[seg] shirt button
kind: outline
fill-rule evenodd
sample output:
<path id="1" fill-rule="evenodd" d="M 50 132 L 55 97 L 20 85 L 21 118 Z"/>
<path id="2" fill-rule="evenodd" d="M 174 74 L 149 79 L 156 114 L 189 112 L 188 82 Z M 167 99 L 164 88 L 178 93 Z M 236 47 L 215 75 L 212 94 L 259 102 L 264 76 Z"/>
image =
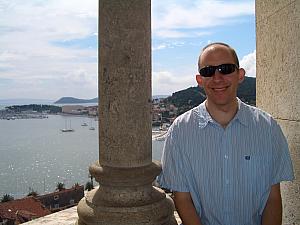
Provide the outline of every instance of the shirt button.
<path id="1" fill-rule="evenodd" d="M 228 159 L 228 155 L 225 155 L 224 158 L 227 159 Z"/>

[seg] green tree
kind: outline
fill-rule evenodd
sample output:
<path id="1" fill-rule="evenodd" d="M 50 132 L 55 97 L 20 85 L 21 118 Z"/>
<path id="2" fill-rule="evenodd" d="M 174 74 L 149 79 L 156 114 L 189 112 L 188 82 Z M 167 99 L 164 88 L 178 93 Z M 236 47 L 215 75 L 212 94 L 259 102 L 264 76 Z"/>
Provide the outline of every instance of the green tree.
<path id="1" fill-rule="evenodd" d="M 36 192 L 33 188 L 29 187 L 29 194 L 28 192 L 27 196 L 31 196 L 35 197 L 38 196 L 37 190 Z"/>
<path id="2" fill-rule="evenodd" d="M 81 186 L 80 185 L 78 182 L 74 184 L 73 187 L 73 188 L 77 188 Z"/>
<path id="3" fill-rule="evenodd" d="M 27 196 L 31 196 L 35 197 L 39 195 L 38 194 L 36 191 L 32 191 L 28 193 Z"/>
<path id="4" fill-rule="evenodd" d="M 94 189 L 93 183 L 90 181 L 88 181 L 85 186 L 85 190 L 92 191 L 90 190 Z"/>
<path id="5" fill-rule="evenodd" d="M 65 186 L 65 184 L 61 182 L 58 182 L 56 186 L 56 190 L 61 191 L 66 189 Z"/>
<path id="6" fill-rule="evenodd" d="M 6 202 L 14 200 L 14 198 L 8 194 L 4 194 L 1 200 L 1 202 Z"/>

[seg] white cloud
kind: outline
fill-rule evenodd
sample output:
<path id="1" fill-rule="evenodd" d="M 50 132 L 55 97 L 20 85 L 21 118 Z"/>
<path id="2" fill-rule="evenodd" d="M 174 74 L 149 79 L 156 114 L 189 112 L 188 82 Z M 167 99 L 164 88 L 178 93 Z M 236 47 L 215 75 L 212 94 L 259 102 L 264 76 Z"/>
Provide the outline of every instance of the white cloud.
<path id="1" fill-rule="evenodd" d="M 254 52 L 247 54 L 249 55 L 244 56 L 240 62 L 240 66 L 245 69 L 246 73 L 246 76 L 252 77 L 256 77 L 256 50 L 254 50 Z"/>
<path id="2" fill-rule="evenodd" d="M 89 34 L 92 30 L 92 27 L 96 22 L 95 18 L 97 18 L 97 1 L 89 0 L 83 3 L 77 0 L 71 1 L 60 1 L 56 0 L 50 1 L 27 1 L 13 0 L 11 1 L 5 1 L 2 3 L 1 18 L 4 23 L 0 26 L 7 26 L 11 32 L 7 32 L 6 35 L 12 34 L 14 30 L 21 31 L 25 35 L 33 35 L 34 37 L 48 39 L 46 38 L 59 39 L 63 38 L 67 39 L 76 38 Z"/>
<path id="3" fill-rule="evenodd" d="M 242 16 L 254 15 L 255 9 L 255 0 L 243 1 L 234 1 L 229 2 L 225 1 L 207 0 L 202 0 L 194 1 L 196 0 L 172 1 L 163 1 L 157 0 L 152 3 L 153 22 L 152 24 L 154 36 L 171 38 L 178 37 L 180 38 L 189 36 L 192 37 L 196 34 L 200 35 L 204 35 L 207 33 L 195 32 L 192 30 L 197 29 L 209 28 L 225 24 L 227 25 L 240 22 Z"/>
<path id="4" fill-rule="evenodd" d="M 185 74 L 176 74 L 172 72 L 168 71 L 154 71 L 152 74 L 152 87 L 153 93 L 154 95 L 165 94 L 169 94 L 169 95 L 177 91 L 185 89 L 193 86 L 197 86 L 196 79 L 195 81 L 195 76 L 193 74 L 194 71 L 191 68 L 189 72 L 188 70 Z M 255 50 L 247 55 L 245 55 L 240 62 L 240 66 L 246 70 L 246 76 L 255 77 L 256 75 L 256 50 Z"/>
<path id="5" fill-rule="evenodd" d="M 177 91 L 185 89 L 197 85 L 195 78 L 195 76 L 188 74 L 190 75 L 183 75 L 177 76 L 174 74 L 168 71 L 160 71 L 158 72 L 153 72 L 152 75 L 152 85 L 153 95 L 156 95 L 165 94 L 169 95 Z"/>
<path id="6" fill-rule="evenodd" d="M 98 14 L 98 1 L 92 0 L 74 0 L 70 1 L 54 0 L 0 0 L 0 80 L 2 81 L 0 91 L 0 98 L 12 98 L 21 97 L 33 98 L 37 97 L 42 98 L 56 99 L 64 95 L 86 98 L 97 97 L 97 49 L 87 47 L 81 48 L 68 48 L 53 43 L 67 43 L 71 40 L 98 36 L 97 30 Z M 219 25 L 240 22 L 241 16 L 254 15 L 254 0 L 244 1 L 186 0 L 153 0 L 152 21 L 154 38 L 159 37 L 177 38 L 198 37 L 211 34 L 210 28 Z M 153 94 L 168 94 L 197 84 L 189 71 L 184 73 L 190 75 L 174 74 L 169 69 L 164 67 L 164 71 L 154 71 L 153 76 Z M 182 42 L 174 42 L 173 38 L 153 46 L 153 51 L 191 45 L 190 40 L 186 39 Z M 245 63 L 248 67 L 247 75 L 254 74 L 251 69 L 251 59 L 249 63 Z M 181 70 L 186 69 L 187 65 L 181 65 Z M 164 64 L 163 60 L 158 63 Z M 174 67 L 172 69 L 178 73 Z"/>
<path id="7" fill-rule="evenodd" d="M 152 51 L 160 50 L 168 48 L 168 49 L 177 47 L 181 47 L 185 45 L 186 43 L 182 41 L 167 41 L 169 42 L 160 43 L 159 45 L 155 45 L 152 47 Z"/>
<path id="8" fill-rule="evenodd" d="M 158 46 L 154 46 L 152 47 L 152 51 L 161 50 L 167 48 L 167 46 L 164 42 L 163 44 L 159 44 Z"/>
<path id="9" fill-rule="evenodd" d="M 2 0 L 0 3 L 0 13 L 1 17 L 0 26 L 0 79 L 9 81 L 6 86 L 2 85 L 0 92 L 0 98 L 5 95 L 7 99 L 21 96 L 31 98 L 38 96 L 41 98 L 58 98 L 64 95 L 71 95 L 91 98 L 97 96 L 97 49 L 90 48 L 86 47 L 82 48 L 69 48 L 55 44 L 55 42 L 65 43 L 69 40 L 78 39 L 78 40 L 97 35 L 98 8 L 97 1 L 91 0 L 87 0 L 83 2 L 81 0 L 63 1 L 58 0 L 44 1 L 37 0 L 33 1 L 11 0 Z"/>

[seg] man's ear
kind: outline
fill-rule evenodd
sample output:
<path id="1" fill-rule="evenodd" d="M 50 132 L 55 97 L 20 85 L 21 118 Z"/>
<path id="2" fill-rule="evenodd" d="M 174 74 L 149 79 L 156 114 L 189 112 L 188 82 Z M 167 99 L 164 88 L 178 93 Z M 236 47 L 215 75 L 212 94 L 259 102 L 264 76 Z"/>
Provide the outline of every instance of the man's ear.
<path id="1" fill-rule="evenodd" d="M 240 68 L 238 72 L 239 72 L 239 83 L 242 83 L 244 80 L 246 72 L 243 68 Z"/>
<path id="2" fill-rule="evenodd" d="M 196 80 L 199 86 L 202 87 L 203 87 L 203 79 L 201 75 L 197 74 L 196 76 Z"/>

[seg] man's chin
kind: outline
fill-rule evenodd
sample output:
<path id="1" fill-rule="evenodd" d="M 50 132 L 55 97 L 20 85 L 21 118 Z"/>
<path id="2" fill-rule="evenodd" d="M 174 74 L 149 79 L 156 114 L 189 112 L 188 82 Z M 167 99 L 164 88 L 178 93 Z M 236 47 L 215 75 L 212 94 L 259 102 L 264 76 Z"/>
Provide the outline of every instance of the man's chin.
<path id="1" fill-rule="evenodd" d="M 217 98 L 208 98 L 208 102 L 210 102 L 215 105 L 218 106 L 227 106 L 235 104 L 236 100 L 234 97 L 234 99 L 224 98 L 219 97 Z"/>

